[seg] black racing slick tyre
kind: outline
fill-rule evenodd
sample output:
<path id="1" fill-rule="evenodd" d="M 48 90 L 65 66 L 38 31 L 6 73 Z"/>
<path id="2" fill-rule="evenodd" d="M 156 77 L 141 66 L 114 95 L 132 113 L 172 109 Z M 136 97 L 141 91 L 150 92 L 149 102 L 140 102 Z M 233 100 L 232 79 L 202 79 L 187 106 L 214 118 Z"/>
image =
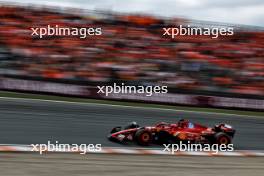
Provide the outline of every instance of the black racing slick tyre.
<path id="1" fill-rule="evenodd" d="M 214 137 L 215 137 L 215 143 L 221 145 L 222 144 L 227 145 L 231 143 L 232 141 L 231 137 L 225 133 L 221 132 L 217 133 L 216 133 Z"/>
<path id="2" fill-rule="evenodd" d="M 150 144 L 152 141 L 152 134 L 148 131 L 144 129 L 142 129 L 138 130 L 135 134 L 135 138 L 136 142 L 140 145 L 146 146 Z"/>

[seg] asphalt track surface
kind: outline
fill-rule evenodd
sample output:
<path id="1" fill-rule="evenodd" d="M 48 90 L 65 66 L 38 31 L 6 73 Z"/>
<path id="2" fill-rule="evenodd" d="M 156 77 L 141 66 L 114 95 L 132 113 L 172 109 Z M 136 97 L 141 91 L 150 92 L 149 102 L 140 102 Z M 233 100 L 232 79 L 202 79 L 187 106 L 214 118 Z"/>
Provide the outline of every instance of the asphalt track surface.
<path id="1" fill-rule="evenodd" d="M 229 175 L 236 176 L 263 176 L 264 170 L 263 164 L 264 162 L 264 157 L 249 157 L 245 158 L 241 157 L 201 157 L 161 156 L 147 155 L 149 156 L 133 155 L 118 155 L 96 154 L 81 155 L 77 154 L 48 154 L 44 155 L 32 154 L 24 154 L 0 153 L 0 175 L 9 176 L 13 176 L 17 175 L 22 176 L 49 176 L 53 175 L 60 176 L 85 176 L 89 175 L 112 176 L 171 176 L 179 175 L 188 176 L 225 176 Z"/>
<path id="2" fill-rule="evenodd" d="M 145 108 L 141 108 L 114 106 L 95 104 L 69 103 L 34 100 L 18 99 L 0 98 L 0 144 L 47 144 L 48 139 L 55 144 L 56 139 L 59 143 L 74 144 L 102 144 L 102 147 L 131 147 L 136 145 L 126 145 L 126 146 L 108 141 L 106 137 L 110 130 L 115 126 L 125 125 L 131 121 L 136 121 L 141 125 L 151 125 L 161 121 L 174 123 L 181 118 L 191 119 L 191 121 L 201 123 L 207 125 L 212 125 L 223 122 L 230 124 L 236 128 L 237 132 L 233 141 L 235 149 L 244 150 L 264 150 L 264 142 L 263 138 L 264 130 L 264 118 L 260 117 L 254 117 L 236 116 L 224 114 L 214 114 L 190 112 L 168 110 Z"/>

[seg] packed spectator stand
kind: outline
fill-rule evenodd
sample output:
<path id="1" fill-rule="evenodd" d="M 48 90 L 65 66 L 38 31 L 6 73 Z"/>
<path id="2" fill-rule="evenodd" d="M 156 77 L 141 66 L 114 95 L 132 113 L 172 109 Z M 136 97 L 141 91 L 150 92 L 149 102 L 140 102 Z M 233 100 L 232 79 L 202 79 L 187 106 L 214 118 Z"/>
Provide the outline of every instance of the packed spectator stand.
<path id="1" fill-rule="evenodd" d="M 5 76 L 20 77 L 27 79 L 47 79 L 55 81 L 69 81 L 73 83 L 89 84 L 98 83 L 125 82 L 129 84 L 148 85 L 167 85 L 172 90 L 184 90 L 194 92 L 212 92 L 216 94 L 226 93 L 231 94 L 264 96 L 264 32 L 260 30 L 254 30 L 254 28 L 236 30 L 234 35 L 213 39 L 209 36 L 181 36 L 173 39 L 163 36 L 162 28 L 168 26 L 186 25 L 194 22 L 185 19 L 177 18 L 172 19 L 142 15 L 121 14 L 109 12 L 96 12 L 78 13 L 73 9 L 61 9 L 41 7 L 33 7 L 11 6 L 1 5 L 0 10 L 0 74 Z M 44 27 L 49 24 L 69 27 L 102 27 L 103 34 L 99 36 L 89 36 L 84 39 L 74 36 L 46 36 L 40 39 L 31 35 L 30 27 Z"/>

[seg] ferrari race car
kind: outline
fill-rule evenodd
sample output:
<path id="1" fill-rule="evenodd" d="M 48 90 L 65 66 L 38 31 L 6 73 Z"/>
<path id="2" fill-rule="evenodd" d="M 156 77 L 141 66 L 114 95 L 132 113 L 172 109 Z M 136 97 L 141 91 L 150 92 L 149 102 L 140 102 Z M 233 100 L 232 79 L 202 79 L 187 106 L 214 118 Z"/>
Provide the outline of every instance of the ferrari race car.
<path id="1" fill-rule="evenodd" d="M 112 129 L 108 137 L 110 141 L 118 142 L 120 143 L 135 142 L 140 145 L 158 144 L 162 144 L 175 143 L 182 141 L 183 142 L 197 143 L 204 144 L 219 144 L 219 145 L 223 144 L 227 145 L 231 143 L 235 133 L 235 130 L 230 125 L 224 124 L 219 124 L 212 127 L 207 127 L 200 124 L 193 123 L 188 120 L 182 119 L 176 123 L 170 124 L 171 123 L 160 122 L 154 126 L 150 126 L 140 127 L 136 122 L 132 122 L 122 129 L 122 127 L 116 127 Z"/>

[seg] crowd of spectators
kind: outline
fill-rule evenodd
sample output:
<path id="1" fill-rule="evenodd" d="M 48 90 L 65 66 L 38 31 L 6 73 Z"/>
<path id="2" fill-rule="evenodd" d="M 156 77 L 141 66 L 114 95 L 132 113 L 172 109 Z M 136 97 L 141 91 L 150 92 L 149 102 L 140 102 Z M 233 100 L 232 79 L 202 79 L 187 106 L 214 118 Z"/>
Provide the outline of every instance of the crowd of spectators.
<path id="1" fill-rule="evenodd" d="M 32 77 L 45 79 L 81 81 L 106 83 L 118 80 L 135 84 L 148 85 L 167 85 L 171 88 L 179 89 L 208 91 L 247 94 L 264 95 L 264 31 L 258 31 L 253 28 L 236 30 L 233 36 L 225 36 L 213 39 L 209 36 L 181 36 L 173 39 L 163 36 L 163 27 L 191 24 L 195 22 L 179 18 L 169 19 L 157 17 L 138 15 L 94 12 L 80 13 L 72 8 L 67 10 L 35 7 L 2 6 L 0 8 L 0 74 Z M 46 36 L 41 39 L 31 35 L 30 27 L 44 27 L 48 25 L 58 25 L 62 27 L 101 27 L 103 34 L 96 36 L 90 36 L 84 39 L 74 36 Z"/>

